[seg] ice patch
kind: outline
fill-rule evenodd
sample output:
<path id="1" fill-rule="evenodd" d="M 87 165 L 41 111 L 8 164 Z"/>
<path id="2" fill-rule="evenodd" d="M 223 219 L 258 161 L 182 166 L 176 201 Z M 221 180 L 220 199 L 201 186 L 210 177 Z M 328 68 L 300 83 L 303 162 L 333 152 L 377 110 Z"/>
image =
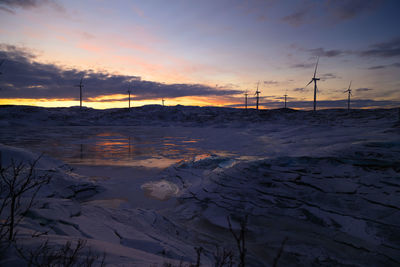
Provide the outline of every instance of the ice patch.
<path id="1" fill-rule="evenodd" d="M 161 200 L 167 200 L 171 198 L 172 197 L 176 197 L 180 195 L 180 191 L 178 186 L 175 184 L 171 182 L 164 180 L 159 180 L 161 181 L 150 182 L 143 184 L 141 187 L 144 191 L 147 196 Z"/>
<path id="2" fill-rule="evenodd" d="M 233 166 L 237 163 L 235 160 L 231 159 L 224 161 L 218 164 L 218 167 L 223 169 L 225 168 L 229 168 Z"/>

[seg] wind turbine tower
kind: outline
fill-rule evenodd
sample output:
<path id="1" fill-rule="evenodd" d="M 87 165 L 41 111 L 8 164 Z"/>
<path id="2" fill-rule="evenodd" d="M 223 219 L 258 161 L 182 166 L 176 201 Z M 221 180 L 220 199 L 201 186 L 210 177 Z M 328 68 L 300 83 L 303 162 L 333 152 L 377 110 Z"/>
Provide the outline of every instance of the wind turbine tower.
<path id="1" fill-rule="evenodd" d="M 256 97 L 256 108 L 258 111 L 259 107 L 259 97 L 260 91 L 258 90 L 259 86 L 259 82 L 258 81 L 257 88 L 257 89 L 255 93 Z"/>
<path id="2" fill-rule="evenodd" d="M 284 96 L 284 102 L 285 100 L 284 105 L 285 110 L 287 107 L 287 95 L 288 97 L 287 93 L 287 91 Z"/>
<path id="3" fill-rule="evenodd" d="M 245 94 L 245 108 L 247 111 L 247 104 L 248 94 L 246 90 L 244 96 Z"/>
<path id="4" fill-rule="evenodd" d="M 84 87 L 83 82 L 83 76 L 80 81 L 80 84 L 75 86 L 80 88 L 80 108 L 82 108 L 82 88 Z"/>
<path id="5" fill-rule="evenodd" d="M 352 93 L 351 92 L 351 87 L 352 81 L 351 81 L 347 90 L 343 92 L 346 93 L 347 91 L 348 95 L 348 103 L 347 107 L 348 105 L 348 110 L 350 110 L 350 101 Z"/>
<path id="6" fill-rule="evenodd" d="M 1 60 L 0 65 L 1 66 L 4 62 L 6 60 L 2 59 L 4 60 Z M 2 73 L 3 72 L 0 72 L 0 76 Z"/>
<path id="7" fill-rule="evenodd" d="M 306 87 L 313 82 L 314 82 L 314 97 L 313 110 L 316 111 L 316 102 L 317 86 L 317 81 L 321 79 L 320 78 L 316 78 L 316 74 L 317 68 L 319 62 L 319 58 L 318 56 L 317 62 L 315 68 L 314 75 L 310 82 L 306 85 Z"/>
<path id="8" fill-rule="evenodd" d="M 130 105 L 131 100 L 130 96 L 131 94 L 131 90 L 126 91 L 128 92 L 128 104 L 129 102 L 128 106 L 129 110 L 131 106 Z"/>
<path id="9" fill-rule="evenodd" d="M 165 102 L 164 98 L 162 98 L 162 106 L 164 106 L 164 102 Z"/>

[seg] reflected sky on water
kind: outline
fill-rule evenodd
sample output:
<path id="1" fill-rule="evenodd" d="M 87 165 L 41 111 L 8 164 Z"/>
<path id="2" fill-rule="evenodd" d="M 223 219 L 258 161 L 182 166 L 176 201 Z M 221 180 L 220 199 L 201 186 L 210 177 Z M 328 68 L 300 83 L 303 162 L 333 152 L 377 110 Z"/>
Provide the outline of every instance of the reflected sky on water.
<path id="1" fill-rule="evenodd" d="M 205 152 L 198 144 L 204 138 L 191 137 L 193 129 L 187 128 L 176 130 L 164 127 L 87 127 L 73 126 L 75 127 L 59 127 L 15 128 L 3 129 L 0 133 L 0 143 L 29 149 L 39 153 L 44 153 L 64 161 L 70 164 L 99 165 L 134 166 L 155 167 L 164 168 L 182 160 L 187 160 Z"/>

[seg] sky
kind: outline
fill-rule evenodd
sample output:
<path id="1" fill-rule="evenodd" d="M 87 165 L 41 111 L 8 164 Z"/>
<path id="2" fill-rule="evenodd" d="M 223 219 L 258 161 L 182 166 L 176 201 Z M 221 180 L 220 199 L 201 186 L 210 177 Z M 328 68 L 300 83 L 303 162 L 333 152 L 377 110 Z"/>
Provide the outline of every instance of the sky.
<path id="1" fill-rule="evenodd" d="M 83 78 L 83 105 L 95 108 L 128 107 L 128 89 L 132 96 L 132 105 L 161 104 L 164 98 L 166 105 L 185 105 L 244 107 L 244 92 L 248 92 L 248 103 L 251 108 L 255 105 L 255 92 L 259 87 L 261 108 L 283 108 L 284 95 L 287 94 L 288 108 L 313 109 L 313 84 L 307 85 L 313 76 L 318 56 L 319 60 L 317 72 L 318 81 L 317 108 L 347 108 L 347 90 L 351 81 L 352 108 L 388 108 L 400 106 L 400 0 L 275 0 L 148 0 L 144 1 L 108 0 L 0 0 L 0 104 L 36 105 L 50 107 L 79 105 L 79 81 Z"/>

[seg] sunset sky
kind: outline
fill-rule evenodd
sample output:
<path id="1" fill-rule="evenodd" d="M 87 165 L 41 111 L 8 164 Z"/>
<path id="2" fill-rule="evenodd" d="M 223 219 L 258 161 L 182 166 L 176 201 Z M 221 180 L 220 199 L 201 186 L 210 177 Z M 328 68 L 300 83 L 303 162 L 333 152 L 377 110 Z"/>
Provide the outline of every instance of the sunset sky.
<path id="1" fill-rule="evenodd" d="M 0 67 L 0 104 L 17 104 L 47 106 L 70 106 L 79 105 L 79 81 L 83 76 L 84 106 L 98 108 L 127 107 L 127 90 L 131 89 L 133 96 L 133 105 L 160 104 L 163 97 L 168 105 L 206 105 L 236 107 L 243 106 L 245 90 L 249 90 L 249 104 L 254 105 L 254 94 L 259 80 L 262 108 L 282 108 L 283 94 L 288 93 L 288 107 L 312 109 L 313 85 L 305 87 L 312 77 L 316 60 L 320 57 L 317 76 L 321 78 L 318 85 L 319 108 L 336 107 L 345 108 L 347 96 L 344 92 L 352 81 L 353 107 L 396 107 L 400 105 L 400 0 L 260 0 L 167 0 L 126 1 L 88 0 L 84 1 L 64 0 L 0 0 L 0 61 L 5 60 Z"/>

